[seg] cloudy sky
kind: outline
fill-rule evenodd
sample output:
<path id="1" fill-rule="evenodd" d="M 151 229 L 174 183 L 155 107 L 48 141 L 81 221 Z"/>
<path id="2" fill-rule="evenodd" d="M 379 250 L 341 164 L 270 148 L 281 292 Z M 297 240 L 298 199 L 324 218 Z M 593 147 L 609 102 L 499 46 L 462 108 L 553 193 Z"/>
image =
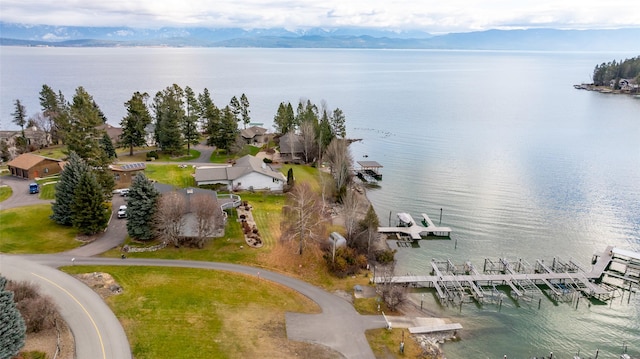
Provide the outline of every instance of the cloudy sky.
<path id="1" fill-rule="evenodd" d="M 588 29 L 602 29 L 628 27 L 640 27 L 640 1 L 634 0 L 388 0 L 153 0 L 1 0 L 0 19 L 5 22 L 31 24 L 91 26 L 122 26 L 155 28 L 165 26 L 239 27 L 247 29 L 256 28 L 286 28 L 291 30 L 318 27 L 329 28 L 350 27 L 380 28 L 390 30 L 421 30 L 436 33 L 473 31 L 491 29 L 535 28 Z"/>

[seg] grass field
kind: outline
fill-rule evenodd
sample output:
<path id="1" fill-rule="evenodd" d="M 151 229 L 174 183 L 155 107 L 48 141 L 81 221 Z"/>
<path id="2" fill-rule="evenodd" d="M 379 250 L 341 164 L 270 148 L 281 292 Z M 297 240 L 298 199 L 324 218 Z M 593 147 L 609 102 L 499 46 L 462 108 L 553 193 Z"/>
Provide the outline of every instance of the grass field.
<path id="1" fill-rule="evenodd" d="M 16 254 L 37 253 L 53 253 L 65 251 L 80 246 L 80 242 L 75 240 L 76 230 L 70 227 L 60 226 L 48 218 L 52 213 L 50 204 L 28 206 L 4 210 L 0 211 L 0 239 L 0 252 Z"/>
<path id="2" fill-rule="evenodd" d="M 8 186 L 4 186 L 0 187 L 0 202 L 1 202 L 9 198 L 12 194 L 12 188 Z"/>
<path id="3" fill-rule="evenodd" d="M 57 159 L 63 159 L 67 157 L 66 150 L 66 146 L 62 145 L 54 145 L 56 146 L 51 146 L 32 152 L 35 154 L 46 157 Z"/>
<path id="4" fill-rule="evenodd" d="M 377 359 L 378 358 L 400 358 L 404 357 L 409 358 L 423 358 L 426 356 L 422 356 L 422 350 L 418 343 L 412 339 L 408 330 L 399 328 L 390 330 L 386 329 L 377 329 L 365 331 L 365 334 Z M 400 354 L 400 344 L 403 340 L 403 331 L 404 333 L 404 353 Z"/>
<path id="5" fill-rule="evenodd" d="M 152 179 L 164 184 L 167 184 L 183 188 L 195 186 L 195 182 L 193 177 L 194 169 L 190 166 L 181 169 L 178 165 L 174 165 L 148 164 L 146 165 L 145 175 L 150 179 Z"/>
<path id="6" fill-rule="evenodd" d="M 288 342 L 283 319 L 286 311 L 309 313 L 319 313 L 317 305 L 298 293 L 280 285 L 249 276 L 210 270 L 179 268 L 135 267 L 91 267 L 75 266 L 63 268 L 70 273 L 106 272 L 112 275 L 123 289 L 123 293 L 108 298 L 107 302 L 123 325 L 131 345 L 133 356 L 137 359 L 190 358 L 297 358 L 299 352 L 307 353 L 306 357 L 314 357 L 313 346 L 304 343 Z"/>

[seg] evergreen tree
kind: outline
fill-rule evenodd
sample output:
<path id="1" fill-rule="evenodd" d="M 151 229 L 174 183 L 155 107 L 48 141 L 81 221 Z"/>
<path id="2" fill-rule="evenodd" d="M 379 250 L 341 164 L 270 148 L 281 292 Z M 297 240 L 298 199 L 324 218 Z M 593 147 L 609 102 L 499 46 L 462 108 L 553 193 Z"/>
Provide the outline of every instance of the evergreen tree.
<path id="1" fill-rule="evenodd" d="M 184 116 L 183 102 L 184 92 L 178 85 L 175 84 L 158 93 L 154 96 L 154 108 L 156 124 L 155 129 L 156 143 L 161 150 L 171 154 L 177 154 L 182 148 L 183 140 L 181 134 L 180 124 L 182 123 Z"/>
<path id="2" fill-rule="evenodd" d="M 249 103 L 248 99 L 244 93 L 241 95 L 240 102 L 240 113 L 243 125 L 246 130 L 247 126 L 248 124 L 249 126 L 251 119 L 249 114 L 250 112 L 249 107 Z"/>
<path id="3" fill-rule="evenodd" d="M 78 229 L 80 233 L 89 235 L 97 233 L 105 229 L 108 223 L 109 217 L 109 213 L 108 208 L 105 204 L 104 197 L 100 186 L 97 181 L 94 173 L 87 171 L 82 174 L 76 188 L 71 208 L 72 208 L 73 216 L 72 222 L 74 227 Z"/>
<path id="4" fill-rule="evenodd" d="M 202 93 L 198 95 L 198 102 L 199 116 L 202 122 L 200 127 L 205 130 L 205 133 L 209 134 L 207 131 L 209 124 L 210 119 L 216 116 L 215 112 L 219 111 L 212 99 L 209 91 L 206 87 Z"/>
<path id="5" fill-rule="evenodd" d="M 229 151 L 234 143 L 239 133 L 236 120 L 231 109 L 228 105 L 221 111 L 220 122 L 213 127 L 212 130 L 211 140 L 212 144 L 221 149 Z"/>
<path id="6" fill-rule="evenodd" d="M 156 211 L 159 194 L 152 184 L 142 172 L 139 172 L 134 178 L 128 194 L 129 198 L 127 210 L 127 230 L 130 237 L 140 240 L 146 241 L 154 238 L 154 228 L 153 221 Z"/>
<path id="7" fill-rule="evenodd" d="M 90 171 L 87 165 L 75 152 L 71 152 L 67 163 L 61 173 L 59 180 L 56 184 L 55 191 L 55 200 L 52 205 L 52 214 L 50 218 L 59 224 L 69 226 L 73 225 L 73 220 L 74 214 L 72 208 L 74 200 L 76 189 L 83 173 Z"/>
<path id="8" fill-rule="evenodd" d="M 108 158 L 113 159 L 117 158 L 117 154 L 115 148 L 111 139 L 106 132 L 103 135 L 101 142 L 101 146 L 102 146 L 104 152 Z"/>
<path id="9" fill-rule="evenodd" d="M 52 88 L 45 84 L 42 88 L 39 99 L 41 108 L 43 114 L 50 122 L 50 127 L 52 142 L 55 144 L 64 139 L 64 132 L 67 126 L 66 106 L 66 102 L 61 92 L 58 96 Z"/>
<path id="10" fill-rule="evenodd" d="M 237 122 L 241 121 L 241 115 L 242 111 L 240 102 L 236 96 L 233 96 L 228 106 L 230 110 Z"/>
<path id="11" fill-rule="evenodd" d="M 13 123 L 20 127 L 22 136 L 22 142 L 25 147 L 23 152 L 26 152 L 26 140 L 25 136 L 24 129 L 26 122 L 26 109 L 19 99 L 15 99 L 15 110 L 12 114 L 13 118 Z"/>
<path id="12" fill-rule="evenodd" d="M 331 128 L 334 135 L 341 138 L 346 138 L 346 127 L 345 125 L 346 119 L 342 110 L 337 107 L 333 112 L 331 119 Z"/>
<path id="13" fill-rule="evenodd" d="M 200 116 L 204 122 L 204 131 L 207 136 L 207 145 L 215 146 L 215 142 L 214 135 L 218 134 L 222 127 L 221 121 L 221 112 L 215 105 L 210 96 L 208 89 L 205 88 L 202 94 L 200 94 L 198 99 L 199 103 Z"/>
<path id="14" fill-rule="evenodd" d="M 187 147 L 187 155 L 190 155 L 190 148 L 191 144 L 197 144 L 199 141 L 199 135 L 197 125 L 199 118 L 199 105 L 195 94 L 191 88 L 187 86 L 185 89 L 185 95 L 186 113 L 181 125 L 182 131 Z"/>
<path id="15" fill-rule="evenodd" d="M 0 359 L 10 359 L 17 355 L 24 346 L 26 335 L 26 328 L 24 320 L 16 307 L 14 300 L 14 293 L 5 289 L 7 281 L 5 277 L 0 276 Z"/>
<path id="16" fill-rule="evenodd" d="M 133 156 L 133 148 L 137 146 L 142 146 L 146 144 L 146 134 L 145 129 L 152 121 L 151 115 L 145 103 L 149 96 L 147 93 L 135 92 L 130 100 L 125 103 L 125 107 L 127 108 L 127 114 L 120 123 L 123 131 L 120 137 L 121 143 L 129 147 L 129 155 Z"/>
<path id="17" fill-rule="evenodd" d="M 285 134 L 295 129 L 295 117 L 293 109 L 291 104 L 282 102 L 279 106 L 276 114 L 274 118 L 274 125 L 276 132 L 281 134 Z"/>
<path id="18" fill-rule="evenodd" d="M 68 128 L 66 132 L 65 141 L 69 151 L 75 152 L 92 166 L 94 165 L 93 160 L 101 157 L 100 154 L 102 148 L 99 144 L 102 134 L 96 127 L 104 123 L 92 97 L 83 87 L 78 87 L 75 94 L 69 109 L 70 120 Z"/>

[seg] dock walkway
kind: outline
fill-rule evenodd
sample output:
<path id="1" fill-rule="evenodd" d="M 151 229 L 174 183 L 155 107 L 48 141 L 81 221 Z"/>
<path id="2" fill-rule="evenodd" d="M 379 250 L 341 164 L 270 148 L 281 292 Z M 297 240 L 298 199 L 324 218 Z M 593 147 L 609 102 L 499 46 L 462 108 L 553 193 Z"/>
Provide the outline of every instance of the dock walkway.
<path id="1" fill-rule="evenodd" d="M 468 289 L 472 296 L 479 301 L 484 297 L 482 287 L 492 287 L 496 285 L 509 285 L 516 298 L 524 297 L 529 294 L 538 294 L 540 291 L 539 287 L 547 287 L 555 297 L 560 298 L 574 291 L 580 291 L 587 296 L 603 300 L 611 299 L 612 290 L 601 286 L 593 282 L 608 273 L 607 268 L 612 261 L 640 262 L 640 254 L 619 249 L 609 246 L 603 253 L 599 254 L 591 270 L 587 272 L 576 266 L 574 271 L 555 271 L 547 266 L 541 260 L 537 261 L 538 266 L 536 272 L 520 272 L 512 267 L 506 260 L 501 259 L 502 271 L 498 272 L 494 271 L 482 273 L 475 271 L 469 271 L 463 274 L 448 272 L 450 265 L 446 268 L 438 266 L 438 262 L 432 261 L 431 266 L 431 275 L 417 275 L 395 276 L 390 279 L 391 283 L 419 285 L 435 288 L 438 297 L 441 301 L 460 299 L 459 294 L 461 290 Z M 375 283 L 383 283 L 386 279 L 377 277 L 373 279 Z M 631 283 L 637 283 L 638 279 L 630 278 Z"/>
<path id="2" fill-rule="evenodd" d="M 398 233 L 408 235 L 411 239 L 416 240 L 423 239 L 421 238 L 428 236 L 449 237 L 452 231 L 450 227 L 441 227 L 435 226 L 431 219 L 424 213 L 421 214 L 423 218 L 423 222 L 426 226 L 426 227 L 416 223 L 412 216 L 406 213 L 399 213 L 398 216 L 406 219 L 400 221 L 404 224 L 402 226 L 388 227 L 378 227 L 378 233 Z"/>

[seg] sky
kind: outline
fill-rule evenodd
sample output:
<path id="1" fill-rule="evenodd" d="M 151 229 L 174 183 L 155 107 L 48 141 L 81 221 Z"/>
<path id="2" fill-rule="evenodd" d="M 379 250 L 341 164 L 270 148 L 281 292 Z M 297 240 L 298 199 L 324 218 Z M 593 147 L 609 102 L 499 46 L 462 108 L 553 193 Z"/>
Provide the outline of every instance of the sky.
<path id="1" fill-rule="evenodd" d="M 181 27 L 204 27 L 221 28 L 232 27 L 248 29 L 265 28 L 285 28 L 289 30 L 302 30 L 310 28 L 372 28 L 397 31 L 408 30 L 418 30 L 434 33 L 464 32 L 497 29 L 549 28 L 564 29 L 603 29 L 640 27 L 640 1 L 634 0 L 361 0 L 123 0 L 0 0 L 0 21 L 11 23 L 68 26 L 122 26 L 138 28 Z"/>

